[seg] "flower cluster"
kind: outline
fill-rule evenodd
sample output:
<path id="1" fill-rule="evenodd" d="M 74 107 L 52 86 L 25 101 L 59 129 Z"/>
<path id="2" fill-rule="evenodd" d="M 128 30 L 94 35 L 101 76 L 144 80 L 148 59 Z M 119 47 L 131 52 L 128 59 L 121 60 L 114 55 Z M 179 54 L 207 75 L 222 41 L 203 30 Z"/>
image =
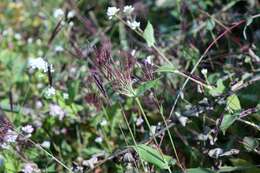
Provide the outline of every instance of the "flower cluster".
<path id="1" fill-rule="evenodd" d="M 140 27 L 140 22 L 138 22 L 134 19 L 131 16 L 132 12 L 133 14 L 134 8 L 132 5 L 128 5 L 123 8 L 123 13 L 127 16 L 128 20 L 126 22 L 129 27 L 133 30 L 135 30 Z M 120 10 L 119 8 L 113 7 L 108 7 L 107 12 L 108 13 L 106 13 L 109 19 L 112 19 Z"/>
<path id="2" fill-rule="evenodd" d="M 37 69 L 40 70 L 44 70 L 42 71 L 46 73 L 48 72 L 48 68 L 50 68 L 50 71 L 53 72 L 54 72 L 54 70 L 52 64 L 50 64 L 43 59 L 44 58 L 39 57 L 35 59 L 34 58 L 30 58 L 28 62 L 28 64 L 29 68 L 33 70 Z"/>

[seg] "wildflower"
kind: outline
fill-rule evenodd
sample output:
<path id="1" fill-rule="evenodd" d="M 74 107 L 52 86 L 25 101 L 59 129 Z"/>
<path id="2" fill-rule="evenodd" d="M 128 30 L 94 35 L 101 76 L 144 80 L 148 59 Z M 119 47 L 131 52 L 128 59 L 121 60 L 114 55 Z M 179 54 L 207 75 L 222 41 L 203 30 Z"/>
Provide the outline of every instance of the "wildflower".
<path id="1" fill-rule="evenodd" d="M 99 136 L 99 138 L 98 136 L 95 140 L 96 143 L 102 143 L 103 142 L 103 138 Z"/>
<path id="2" fill-rule="evenodd" d="M 178 120 L 181 124 L 181 125 L 185 127 L 188 120 L 188 118 L 184 116 L 181 116 L 179 112 L 176 112 L 176 116 Z"/>
<path id="3" fill-rule="evenodd" d="M 38 100 L 37 102 L 36 100 L 36 105 L 35 105 L 37 109 L 39 109 L 43 107 L 43 103 L 42 102 Z"/>
<path id="4" fill-rule="evenodd" d="M 49 106 L 50 112 L 49 110 L 49 114 L 55 117 L 58 117 L 60 121 L 61 120 L 64 118 L 65 114 L 65 113 L 60 106 L 59 106 L 55 104 L 50 104 Z"/>
<path id="5" fill-rule="evenodd" d="M 65 100 L 69 98 L 69 94 L 67 93 L 63 93 L 63 97 Z"/>
<path id="6" fill-rule="evenodd" d="M 50 145 L 50 141 L 43 141 L 41 144 L 41 146 L 48 149 L 49 148 L 51 144 Z"/>
<path id="7" fill-rule="evenodd" d="M 35 163 L 26 163 L 23 167 L 22 171 L 25 173 L 39 173 L 40 171 L 38 167 Z"/>
<path id="8" fill-rule="evenodd" d="M 56 91 L 54 87 L 48 87 L 45 92 L 45 96 L 47 97 L 51 97 L 51 96 L 55 95 Z"/>
<path id="9" fill-rule="evenodd" d="M 89 167 L 92 169 L 93 169 L 95 164 L 98 163 L 98 158 L 97 157 L 93 157 L 88 160 L 84 160 L 82 163 L 82 165 Z"/>
<path id="10" fill-rule="evenodd" d="M 4 141 L 10 143 L 14 143 L 16 140 L 18 136 L 17 133 L 9 129 L 4 137 Z"/>
<path id="11" fill-rule="evenodd" d="M 146 63 L 150 65 L 153 65 L 152 60 L 152 56 L 147 56 L 145 60 L 145 64 Z"/>
<path id="12" fill-rule="evenodd" d="M 27 125 L 23 127 L 22 126 L 22 131 L 28 134 L 31 134 L 34 130 L 35 129 L 31 126 L 33 125 Z"/>
<path id="13" fill-rule="evenodd" d="M 139 27 L 140 27 L 140 22 L 138 22 L 134 20 L 135 21 L 129 21 L 128 19 L 127 23 L 130 28 L 134 30 Z"/>
<path id="14" fill-rule="evenodd" d="M 64 16 L 64 12 L 60 7 L 59 9 L 55 9 L 53 13 L 53 15 L 54 17 L 59 19 L 63 17 Z"/>
<path id="15" fill-rule="evenodd" d="M 136 126 L 141 126 L 139 125 L 143 124 L 144 121 L 142 117 L 139 117 L 136 121 Z"/>
<path id="16" fill-rule="evenodd" d="M 123 12 L 127 14 L 127 15 L 131 14 L 134 10 L 134 7 L 131 5 L 126 5 L 128 6 L 124 6 Z"/>
<path id="17" fill-rule="evenodd" d="M 55 52 L 63 52 L 64 50 L 64 48 L 62 46 L 58 45 L 56 45 L 54 49 Z"/>
<path id="18" fill-rule="evenodd" d="M 206 70 L 208 69 L 202 69 L 201 72 L 204 76 L 206 76 L 208 71 Z"/>
<path id="19" fill-rule="evenodd" d="M 101 126 L 106 126 L 108 122 L 107 121 L 106 119 L 103 119 L 100 123 Z"/>
<path id="20" fill-rule="evenodd" d="M 28 64 L 29 68 L 33 69 L 32 70 L 36 69 L 40 70 L 44 70 L 42 71 L 46 73 L 47 71 L 48 73 L 48 67 L 49 65 L 50 69 L 52 73 L 54 71 L 52 65 L 47 63 L 43 58 L 39 57 L 35 59 L 31 58 L 29 59 Z"/>
<path id="21" fill-rule="evenodd" d="M 108 7 L 107 11 L 107 15 L 109 19 L 112 19 L 113 16 L 117 14 L 116 13 L 120 10 L 118 8 L 114 7 Z"/>
<path id="22" fill-rule="evenodd" d="M 74 17 L 75 15 L 75 11 L 71 10 L 73 11 L 69 11 L 67 15 L 67 18 L 70 19 Z"/>
<path id="23" fill-rule="evenodd" d="M 16 33 L 15 32 L 14 37 L 16 40 L 21 40 L 22 38 L 21 34 L 20 33 Z"/>

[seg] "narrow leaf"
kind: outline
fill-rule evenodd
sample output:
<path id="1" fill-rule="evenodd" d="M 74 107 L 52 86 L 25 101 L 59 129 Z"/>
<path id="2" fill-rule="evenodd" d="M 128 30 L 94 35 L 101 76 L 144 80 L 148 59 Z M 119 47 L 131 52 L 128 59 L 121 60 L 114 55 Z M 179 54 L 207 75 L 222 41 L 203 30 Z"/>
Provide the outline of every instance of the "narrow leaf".
<path id="1" fill-rule="evenodd" d="M 167 155 L 163 155 L 163 157 L 159 151 L 151 147 L 144 144 L 140 144 L 136 146 L 134 146 L 134 148 L 142 160 L 146 161 L 156 166 L 161 169 L 168 169 L 170 165 L 173 165 L 177 162 L 173 158 Z"/>

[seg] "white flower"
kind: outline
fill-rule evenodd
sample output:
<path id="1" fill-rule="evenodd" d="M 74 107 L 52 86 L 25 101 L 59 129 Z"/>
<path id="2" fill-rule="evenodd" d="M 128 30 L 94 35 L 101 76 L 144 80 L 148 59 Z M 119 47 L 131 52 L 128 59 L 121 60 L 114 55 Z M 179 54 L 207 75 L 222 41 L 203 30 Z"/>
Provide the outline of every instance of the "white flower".
<path id="1" fill-rule="evenodd" d="M 64 12 L 60 7 L 59 9 L 55 9 L 53 13 L 53 15 L 55 18 L 59 18 L 59 19 L 63 17 L 64 16 Z"/>
<path id="2" fill-rule="evenodd" d="M 97 157 L 93 157 L 88 160 L 84 160 L 82 163 L 82 165 L 89 167 L 92 169 L 93 169 L 95 164 L 98 163 L 98 158 Z"/>
<path id="3" fill-rule="evenodd" d="M 128 6 L 124 6 L 123 12 L 129 15 L 130 14 L 134 11 L 134 7 L 131 5 L 126 5 Z"/>
<path id="4" fill-rule="evenodd" d="M 140 22 L 134 21 L 129 21 L 128 19 L 127 23 L 131 29 L 135 30 L 136 28 L 140 27 Z"/>
<path id="5" fill-rule="evenodd" d="M 114 7 L 108 7 L 107 12 L 108 13 L 106 13 L 109 19 L 113 19 L 111 18 L 120 10 L 118 8 Z"/>
<path id="6" fill-rule="evenodd" d="M 39 173 L 40 171 L 36 164 L 34 163 L 26 163 L 23 167 L 22 171 L 25 173 Z"/>
<path id="7" fill-rule="evenodd" d="M 21 40 L 22 38 L 21 34 L 20 33 L 16 33 L 15 32 L 14 37 L 16 40 Z"/>
<path id="8" fill-rule="evenodd" d="M 63 97 L 65 100 L 69 98 L 69 94 L 67 93 L 63 93 Z"/>
<path id="9" fill-rule="evenodd" d="M 96 143 L 102 143 L 103 142 L 103 138 L 101 137 L 97 137 L 95 140 Z"/>
<path id="10" fill-rule="evenodd" d="M 28 133 L 26 134 L 31 134 L 34 130 L 35 129 L 31 126 L 33 125 L 27 125 L 21 128 L 23 132 Z"/>
<path id="11" fill-rule="evenodd" d="M 64 48 L 62 46 L 58 45 L 56 45 L 54 49 L 55 52 L 63 52 L 64 50 Z"/>
<path id="12" fill-rule="evenodd" d="M 45 92 L 45 96 L 47 97 L 51 97 L 51 96 L 55 95 L 56 90 L 55 89 L 54 87 L 48 87 Z"/>
<path id="13" fill-rule="evenodd" d="M 16 133 L 13 131 L 9 129 L 4 137 L 4 141 L 7 142 L 11 143 L 15 142 L 18 136 L 17 133 Z"/>
<path id="14" fill-rule="evenodd" d="M 101 126 L 106 126 L 108 123 L 106 119 L 103 119 L 100 123 Z"/>
<path id="15" fill-rule="evenodd" d="M 188 118 L 184 116 L 179 116 L 178 119 L 181 124 L 181 125 L 185 127 L 188 120 Z"/>
<path id="16" fill-rule="evenodd" d="M 142 117 L 138 117 L 140 118 L 137 118 L 136 122 L 136 126 L 141 126 L 139 125 L 143 124 L 144 121 Z"/>
<path id="17" fill-rule="evenodd" d="M 204 76 L 206 76 L 208 71 L 206 70 L 208 69 L 202 69 L 201 72 Z"/>
<path id="18" fill-rule="evenodd" d="M 71 10 L 73 11 L 69 11 L 67 15 L 67 18 L 70 19 L 74 17 L 75 15 L 75 11 Z"/>
<path id="19" fill-rule="evenodd" d="M 43 141 L 41 144 L 41 146 L 48 149 L 49 148 L 51 144 L 50 145 L 50 141 Z"/>
<path id="20" fill-rule="evenodd" d="M 65 113 L 61 107 L 55 104 L 50 104 L 49 106 L 50 112 L 49 110 L 49 114 L 55 117 L 59 116 L 58 117 L 60 121 L 61 120 L 64 118 L 65 114 Z"/>
<path id="21" fill-rule="evenodd" d="M 42 72 L 46 72 L 44 73 L 48 72 L 48 66 L 50 66 L 51 73 L 52 72 L 54 71 L 52 65 L 47 63 L 43 58 L 39 57 L 35 59 L 33 58 L 29 58 L 28 64 L 29 68 L 31 68 L 33 70 L 37 69 L 42 70 L 44 71 Z"/>
<path id="22" fill-rule="evenodd" d="M 152 65 L 153 65 L 152 60 L 152 56 L 150 55 L 151 56 L 147 56 L 147 58 L 145 60 L 146 63 Z"/>
<path id="23" fill-rule="evenodd" d="M 36 105 L 35 105 L 37 109 L 39 109 L 43 107 L 43 103 L 42 102 L 38 100 L 37 102 L 36 100 Z"/>

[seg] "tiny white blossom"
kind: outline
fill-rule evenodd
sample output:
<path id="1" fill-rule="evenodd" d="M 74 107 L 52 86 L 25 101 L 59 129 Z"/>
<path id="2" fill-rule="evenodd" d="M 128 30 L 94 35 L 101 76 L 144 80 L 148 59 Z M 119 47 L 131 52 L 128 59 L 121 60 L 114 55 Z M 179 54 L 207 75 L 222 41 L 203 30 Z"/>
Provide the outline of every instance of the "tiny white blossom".
<path id="1" fill-rule="evenodd" d="M 108 123 L 106 119 L 103 119 L 100 123 L 101 126 L 106 126 Z"/>
<path id="2" fill-rule="evenodd" d="M 51 144 L 50 141 L 43 141 L 41 144 L 41 146 L 48 149 L 49 148 Z"/>
<path id="3" fill-rule="evenodd" d="M 62 46 L 58 45 L 56 45 L 54 49 L 55 52 L 63 52 L 64 50 L 64 48 Z"/>
<path id="4" fill-rule="evenodd" d="M 74 22 L 72 21 L 70 21 L 69 24 L 70 27 L 74 26 Z"/>
<path id="5" fill-rule="evenodd" d="M 54 71 L 52 65 L 47 63 L 43 58 L 39 57 L 35 59 L 33 58 L 29 58 L 28 65 L 30 69 L 34 70 L 36 69 L 43 70 L 43 72 L 46 72 L 44 73 L 48 72 L 48 66 L 50 66 L 51 73 L 52 72 Z"/>
<path id="6" fill-rule="evenodd" d="M 181 125 L 185 127 L 188 120 L 188 118 L 184 116 L 179 116 L 178 119 L 181 124 Z"/>
<path id="7" fill-rule="evenodd" d="M 58 117 L 60 121 L 61 120 L 64 118 L 65 114 L 65 113 L 61 107 L 55 104 L 50 104 L 49 106 L 50 112 L 49 110 L 49 114 L 55 117 Z"/>
<path id="8" fill-rule="evenodd" d="M 136 122 L 136 126 L 141 126 L 139 125 L 143 124 L 144 121 L 142 117 L 138 117 L 140 118 L 137 118 Z"/>
<path id="9" fill-rule="evenodd" d="M 131 5 L 126 5 L 128 6 L 124 6 L 123 12 L 129 15 L 130 14 L 134 11 L 134 7 Z"/>
<path id="10" fill-rule="evenodd" d="M 21 40 L 22 38 L 21 34 L 20 33 L 16 33 L 15 32 L 14 37 L 16 40 Z"/>
<path id="11" fill-rule="evenodd" d="M 18 136 L 17 133 L 9 129 L 4 137 L 4 141 L 7 142 L 11 143 L 15 142 Z"/>
<path id="12" fill-rule="evenodd" d="M 71 11 L 69 11 L 67 15 L 67 18 L 70 19 L 74 17 L 75 15 L 75 11 L 73 10 Z"/>
<path id="13" fill-rule="evenodd" d="M 106 13 L 109 19 L 113 19 L 111 18 L 121 9 L 119 9 L 115 7 L 108 7 L 107 12 L 108 13 Z"/>
<path id="14" fill-rule="evenodd" d="M 63 97 L 65 100 L 69 98 L 69 94 L 67 93 L 63 93 Z"/>
<path id="15" fill-rule="evenodd" d="M 145 60 L 146 63 L 152 65 L 153 65 L 152 60 L 152 56 L 150 55 L 151 56 L 147 56 Z"/>
<path id="16" fill-rule="evenodd" d="M 82 163 L 82 165 L 89 167 L 89 168 L 93 169 L 95 164 L 98 163 L 98 158 L 97 157 L 93 157 L 88 160 L 84 160 Z"/>
<path id="17" fill-rule="evenodd" d="M 54 87 L 48 87 L 45 92 L 45 96 L 47 97 L 51 97 L 55 95 L 56 91 Z"/>
<path id="18" fill-rule="evenodd" d="M 35 105 L 37 109 L 39 109 L 43 107 L 43 103 L 42 102 L 38 100 L 37 102 L 36 100 L 36 105 Z"/>
<path id="19" fill-rule="evenodd" d="M 208 69 L 202 69 L 201 72 L 204 76 L 206 76 L 208 71 L 206 70 Z"/>
<path id="20" fill-rule="evenodd" d="M 26 134 L 31 134 L 34 130 L 35 129 L 31 126 L 33 125 L 27 125 L 21 128 L 23 132 L 28 133 Z"/>
<path id="21" fill-rule="evenodd" d="M 60 8 L 56 9 L 55 9 L 53 13 L 53 16 L 56 18 L 62 18 L 64 15 L 64 11 Z"/>
<path id="22" fill-rule="evenodd" d="M 36 164 L 34 163 L 26 163 L 23 167 L 22 171 L 25 173 L 39 173 L 40 171 Z"/>
<path id="23" fill-rule="evenodd" d="M 96 143 L 102 143 L 103 142 L 103 138 L 99 136 L 99 138 L 98 136 L 95 140 Z"/>
<path id="24" fill-rule="evenodd" d="M 136 28 L 140 27 L 140 22 L 138 22 L 134 20 L 135 21 L 129 21 L 128 19 L 127 23 L 131 29 L 135 30 Z"/>

